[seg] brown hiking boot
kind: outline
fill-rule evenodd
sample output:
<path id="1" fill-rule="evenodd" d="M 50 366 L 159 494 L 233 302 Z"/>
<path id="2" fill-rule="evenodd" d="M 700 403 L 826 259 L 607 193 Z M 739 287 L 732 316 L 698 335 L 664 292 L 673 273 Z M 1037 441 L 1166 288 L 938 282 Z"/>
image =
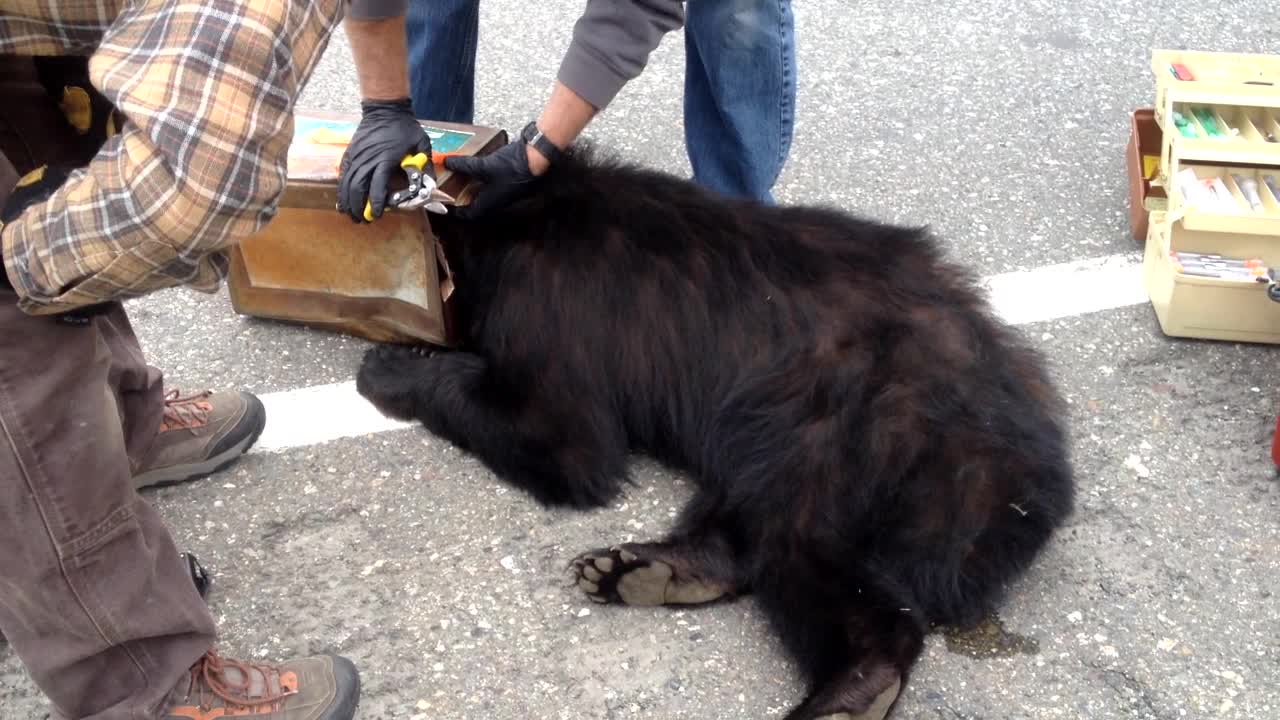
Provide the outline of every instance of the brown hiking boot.
<path id="1" fill-rule="evenodd" d="M 134 475 L 134 484 L 136 489 L 180 483 L 202 477 L 225 468 L 245 453 L 260 435 L 265 425 L 265 409 L 259 399 L 249 393 L 239 392 L 214 393 L 207 391 L 184 397 L 175 389 L 166 395 L 162 425 L 151 448 Z"/>
<path id="2" fill-rule="evenodd" d="M 170 705 L 161 720 L 209 720 L 229 718 L 272 720 L 352 720 L 360 694 L 360 680 L 355 666 L 345 657 L 326 655 L 287 662 L 276 666 L 254 664 L 220 657 L 216 652 L 210 651 L 194 664 L 188 675 L 179 682 L 170 696 Z"/>

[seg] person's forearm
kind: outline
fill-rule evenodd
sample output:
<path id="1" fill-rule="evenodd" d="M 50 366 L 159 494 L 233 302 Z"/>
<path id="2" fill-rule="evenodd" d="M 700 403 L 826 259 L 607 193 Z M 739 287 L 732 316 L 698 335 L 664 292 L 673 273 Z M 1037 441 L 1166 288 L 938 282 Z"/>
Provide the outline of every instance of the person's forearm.
<path id="1" fill-rule="evenodd" d="M 576 139 L 595 116 L 597 109 L 558 80 L 554 86 L 551 97 L 537 120 L 537 127 L 553 144 L 562 149 L 566 148 Z M 549 160 L 530 146 L 528 150 L 531 171 L 539 174 L 549 166 Z"/>
<path id="2" fill-rule="evenodd" d="M 351 46 L 362 98 L 366 100 L 394 100 L 408 98 L 410 93 L 408 73 L 406 28 L 405 17 L 400 16 L 380 19 L 359 19 L 348 17 L 344 20 L 344 27 Z"/>
<path id="3" fill-rule="evenodd" d="M 570 46 L 560 65 L 551 98 L 537 121 L 538 128 L 553 144 L 563 149 L 572 143 L 600 110 L 607 106 L 624 84 L 638 75 L 647 63 L 649 56 L 666 34 L 682 26 L 684 22 L 684 4 L 682 0 L 589 0 L 583 14 L 575 25 Z M 547 168 L 549 161 L 531 147 L 528 152 L 531 170 L 539 174 Z"/>
<path id="4" fill-rule="evenodd" d="M 182 23 L 163 13 L 123 13 L 111 23 L 107 41 L 88 58 L 98 90 L 127 118 L 81 170 L 53 162 L 39 177 L 53 189 L 5 225 L 0 236 L 6 268 L 20 298 L 19 308 L 31 315 L 54 315 L 183 285 L 199 291 L 217 291 L 226 270 L 225 249 L 258 231 L 274 214 L 286 185 L 287 151 L 294 120 L 294 100 L 311 77 L 327 36 L 337 25 L 336 16 L 326 11 L 304 16 L 290 3 L 204 3 L 191 3 Z M 218 53 L 179 52 L 192 43 L 192 28 L 225 41 Z M 49 25 L 60 33 L 77 24 L 69 20 Z M 105 121 L 95 116 L 92 124 L 105 132 Z"/>

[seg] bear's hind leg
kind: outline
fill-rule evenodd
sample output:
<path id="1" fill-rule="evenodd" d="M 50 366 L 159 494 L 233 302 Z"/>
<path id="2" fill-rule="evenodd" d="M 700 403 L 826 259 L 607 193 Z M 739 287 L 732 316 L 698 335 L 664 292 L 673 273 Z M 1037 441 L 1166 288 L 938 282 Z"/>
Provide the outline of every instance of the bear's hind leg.
<path id="1" fill-rule="evenodd" d="M 749 592 L 749 581 L 744 570 L 746 563 L 742 549 L 733 547 L 724 518 L 720 514 L 720 503 L 714 492 L 702 491 L 687 505 L 673 532 L 661 542 L 630 543 L 595 549 L 582 554 L 573 561 L 573 568 L 580 588 L 595 602 L 604 603 L 612 602 L 638 606 L 703 604 L 722 599 L 729 599 Z"/>
<path id="2" fill-rule="evenodd" d="M 619 603 L 636 606 L 679 605 L 704 604 L 742 594 L 745 586 L 727 549 L 717 542 L 694 544 L 686 540 L 644 543 L 629 543 L 591 550 L 575 558 L 573 565 L 579 588 L 595 603 Z"/>

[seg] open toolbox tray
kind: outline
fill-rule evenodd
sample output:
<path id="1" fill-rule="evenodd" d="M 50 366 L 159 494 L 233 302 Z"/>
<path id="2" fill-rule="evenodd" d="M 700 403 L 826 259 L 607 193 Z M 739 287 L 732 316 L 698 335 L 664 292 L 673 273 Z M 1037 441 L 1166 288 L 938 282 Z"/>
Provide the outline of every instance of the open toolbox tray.
<path id="1" fill-rule="evenodd" d="M 1181 219 L 1185 227 L 1191 230 L 1237 233 L 1265 236 L 1280 241 L 1280 168 L 1206 165 L 1184 165 L 1166 189 L 1170 219 Z"/>
<path id="2" fill-rule="evenodd" d="M 1280 56 L 1191 51 L 1155 50 L 1150 64 L 1156 82 L 1155 106 L 1135 111 L 1126 161 L 1129 169 L 1131 222 L 1135 238 L 1145 242 L 1144 283 L 1163 331 L 1168 335 L 1251 342 L 1280 343 L 1280 286 L 1274 279 L 1280 268 Z M 1260 280 L 1237 270 L 1242 264 L 1261 265 Z M 1209 258 L 1172 257 L 1171 253 L 1203 254 Z"/>
<path id="3" fill-rule="evenodd" d="M 1163 159 L 1167 164 L 1175 158 L 1185 161 L 1194 160 L 1227 164 L 1247 164 L 1261 162 L 1280 163 L 1280 109 L 1261 106 L 1239 106 L 1194 102 L 1177 101 L 1170 104 L 1169 115 L 1156 115 L 1163 131 L 1169 134 L 1170 139 Z"/>
<path id="4" fill-rule="evenodd" d="M 1240 236 L 1200 233 L 1182 228 L 1178 221 L 1172 221 L 1163 213 L 1152 214 L 1143 262 L 1144 283 L 1163 333 L 1172 336 L 1276 344 L 1280 344 L 1280 306 L 1269 297 L 1268 283 L 1197 275 L 1180 271 L 1170 252 L 1212 253 L 1228 256 L 1236 255 Z M 1280 264 L 1280 241 L 1272 245 L 1262 260 L 1269 265 Z"/>

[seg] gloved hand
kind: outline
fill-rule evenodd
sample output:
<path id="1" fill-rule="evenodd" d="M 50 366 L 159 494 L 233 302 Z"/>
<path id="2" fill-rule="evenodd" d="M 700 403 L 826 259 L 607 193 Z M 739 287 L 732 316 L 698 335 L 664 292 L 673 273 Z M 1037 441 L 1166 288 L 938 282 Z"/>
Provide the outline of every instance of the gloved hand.
<path id="1" fill-rule="evenodd" d="M 48 165 L 36 169 L 21 178 L 0 211 L 0 223 L 7 224 L 19 218 L 26 209 L 48 199 L 53 193 L 64 185 L 73 168 L 65 165 Z M 108 311 L 113 303 L 101 303 L 79 308 L 55 316 L 57 321 L 68 324 L 81 325 L 88 324 L 92 317 Z M 5 276 L 4 285 L 11 289 L 6 272 L 0 270 L 0 274 Z"/>
<path id="2" fill-rule="evenodd" d="M 497 210 L 515 201 L 530 191 L 538 178 L 530 168 L 526 141 L 521 135 L 495 152 L 482 156 L 447 156 L 444 161 L 445 168 L 476 179 L 484 184 L 470 204 L 455 208 L 451 213 L 462 219 L 472 219 Z"/>
<path id="3" fill-rule="evenodd" d="M 17 219 L 28 207 L 45 200 L 65 182 L 70 172 L 69 168 L 58 166 L 42 166 L 20 178 L 17 184 L 0 210 L 0 224 L 6 225 Z M 0 265 L 0 287 L 10 290 L 14 290 L 6 273 Z M 0 255 L 0 264 L 4 258 Z"/>
<path id="4" fill-rule="evenodd" d="M 405 156 L 423 152 L 430 158 L 431 148 L 430 139 L 413 114 L 410 99 L 392 101 L 362 101 L 362 117 L 341 160 L 338 190 L 338 210 L 347 214 L 356 222 L 365 222 L 364 213 L 367 200 L 371 204 L 373 218 L 380 218 L 385 208 L 389 194 L 388 185 L 392 174 L 400 171 L 400 163 Z"/>
<path id="5" fill-rule="evenodd" d="M 29 207 L 37 203 L 47 200 L 49 196 L 63 185 L 69 176 L 71 168 L 59 165 L 48 165 L 33 170 L 19 180 L 0 212 L 0 223 L 8 224 L 16 219 Z"/>
<path id="6" fill-rule="evenodd" d="M 2 245 L 0 245 L 0 290 L 11 291 L 15 291 L 9 279 L 7 271 L 4 267 L 4 258 Z"/>

